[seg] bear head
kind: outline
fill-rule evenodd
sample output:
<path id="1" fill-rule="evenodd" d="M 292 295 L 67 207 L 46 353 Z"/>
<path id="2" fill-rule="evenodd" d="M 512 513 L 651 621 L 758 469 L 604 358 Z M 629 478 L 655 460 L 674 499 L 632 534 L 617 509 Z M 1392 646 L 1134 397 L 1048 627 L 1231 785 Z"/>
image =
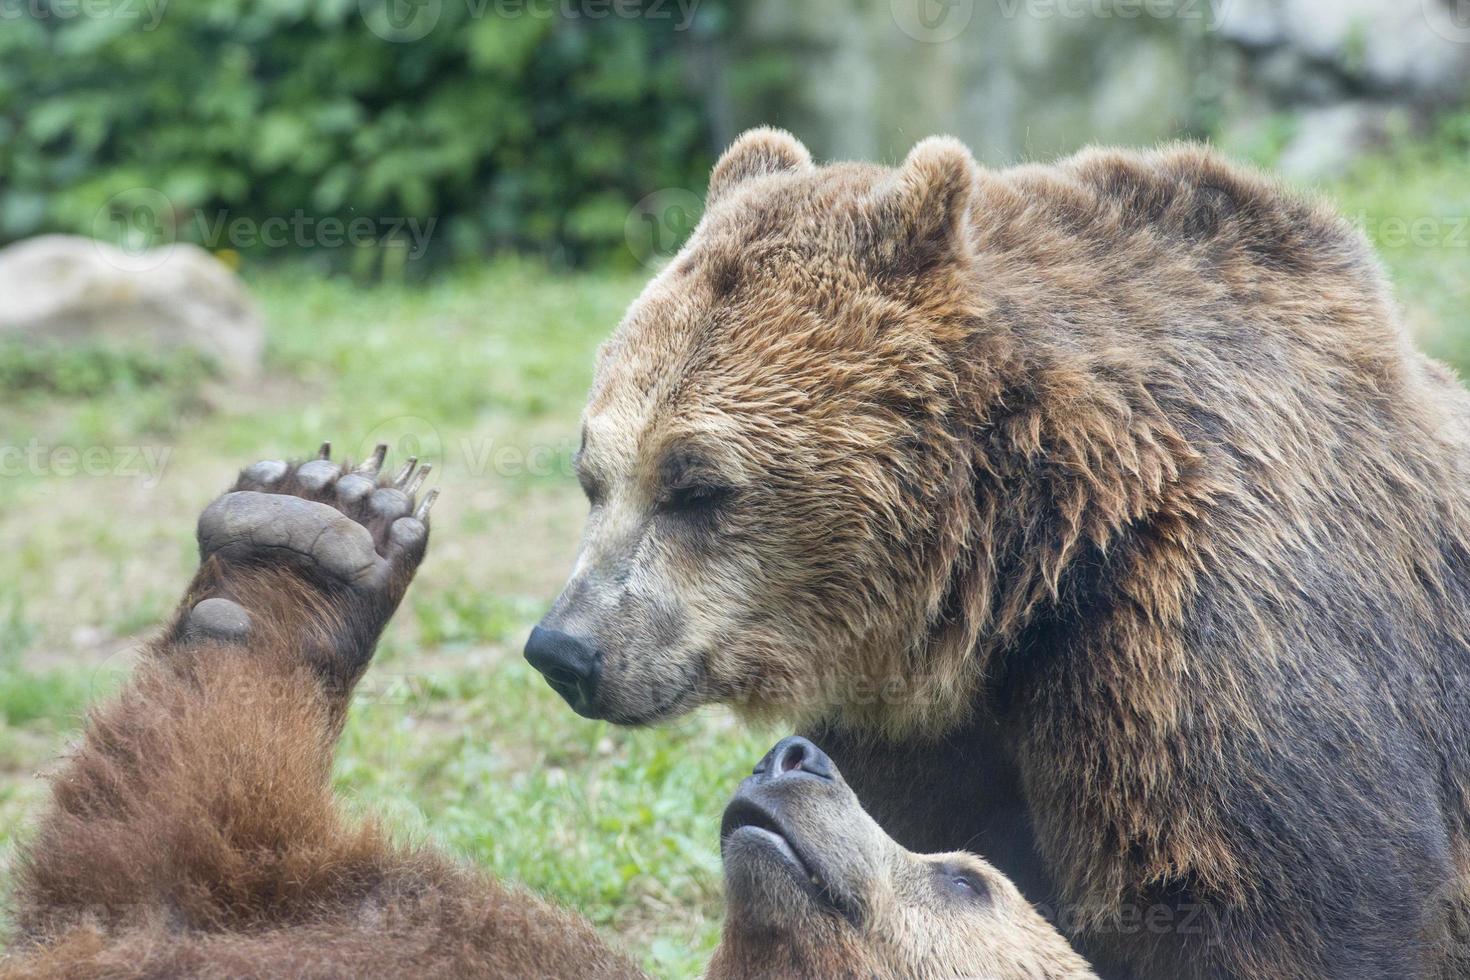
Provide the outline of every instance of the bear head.
<path id="1" fill-rule="evenodd" d="M 925 139 L 897 169 L 861 164 L 814 166 L 807 151 L 789 134 L 764 128 L 743 135 L 712 172 L 705 214 L 682 250 L 639 296 L 599 355 L 575 463 L 591 511 L 571 579 L 528 643 L 527 656 L 581 714 L 627 724 L 651 723 L 717 701 L 748 713 L 800 720 L 853 711 L 907 724 L 946 723 L 960 711 L 981 667 L 969 654 L 988 619 L 971 608 L 988 601 L 1000 559 L 990 554 L 975 502 L 975 403 L 996 397 L 992 366 L 1015 356 L 1003 334 L 977 334 L 970 216 L 980 175 L 969 151 L 952 138 Z"/>
<path id="2" fill-rule="evenodd" d="M 795 736 L 779 742 L 744 781 L 726 809 L 720 829 L 726 888 L 726 912 L 722 940 L 706 974 L 712 980 L 770 977 L 868 977 L 955 978 L 1094 978 L 1094 974 L 1063 938 L 997 869 L 974 855 L 962 852 L 926 855 L 909 852 L 892 840 L 866 813 L 829 758 L 808 740 Z"/>

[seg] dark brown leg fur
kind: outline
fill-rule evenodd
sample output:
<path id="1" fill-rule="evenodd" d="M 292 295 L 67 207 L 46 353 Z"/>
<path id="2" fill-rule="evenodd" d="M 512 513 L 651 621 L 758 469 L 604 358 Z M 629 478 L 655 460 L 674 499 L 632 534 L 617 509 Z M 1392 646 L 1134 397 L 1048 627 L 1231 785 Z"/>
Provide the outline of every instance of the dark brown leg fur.
<path id="1" fill-rule="evenodd" d="M 15 931 L 2 977 L 325 977 L 350 976 L 629 977 L 641 975 L 581 921 L 424 849 L 397 848 L 377 826 L 345 820 L 328 785 L 332 756 L 349 695 L 424 554 L 428 508 L 414 515 L 412 483 L 384 495 L 370 472 L 365 490 L 322 459 L 296 467 L 258 463 L 200 519 L 202 564 L 173 624 L 149 651 L 122 694 L 90 716 L 84 738 L 54 782 L 52 801 L 20 860 L 11 904 Z"/>

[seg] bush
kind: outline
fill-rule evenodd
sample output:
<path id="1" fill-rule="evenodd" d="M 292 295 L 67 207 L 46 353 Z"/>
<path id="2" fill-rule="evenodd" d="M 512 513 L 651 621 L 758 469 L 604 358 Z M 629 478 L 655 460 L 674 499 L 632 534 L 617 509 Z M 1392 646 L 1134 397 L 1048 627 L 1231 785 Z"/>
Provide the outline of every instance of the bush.
<path id="1" fill-rule="evenodd" d="M 700 47 L 722 31 L 729 12 L 715 0 L 698 3 L 692 17 L 670 0 L 99 0 L 0 0 L 0 230 L 0 243 L 48 230 L 92 234 L 135 246 L 174 239 L 195 241 L 219 251 L 309 253 L 334 266 L 380 260 L 386 254 L 418 259 L 424 242 L 437 258 L 506 247 L 541 252 L 571 264 L 616 257 L 629 262 L 622 229 L 631 204 L 658 188 L 701 188 L 711 149 L 693 80 Z"/>

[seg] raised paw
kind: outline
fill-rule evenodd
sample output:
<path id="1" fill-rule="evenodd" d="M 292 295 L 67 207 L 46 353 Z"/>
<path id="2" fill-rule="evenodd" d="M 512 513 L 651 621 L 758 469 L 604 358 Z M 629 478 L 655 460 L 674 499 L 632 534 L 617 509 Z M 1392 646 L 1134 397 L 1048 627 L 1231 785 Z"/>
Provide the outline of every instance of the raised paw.
<path id="1" fill-rule="evenodd" d="M 393 477 L 382 473 L 388 446 L 380 445 L 362 465 L 332 463 L 330 444 L 325 442 L 314 459 L 294 464 L 276 460 L 260 461 L 243 470 L 234 488 L 210 504 L 197 523 L 201 567 L 176 630 L 181 641 L 200 639 L 247 644 L 264 629 L 296 641 L 337 682 L 351 685 L 366 666 L 379 635 L 396 608 L 425 553 L 436 489 L 416 500 L 431 466 L 410 458 Z"/>

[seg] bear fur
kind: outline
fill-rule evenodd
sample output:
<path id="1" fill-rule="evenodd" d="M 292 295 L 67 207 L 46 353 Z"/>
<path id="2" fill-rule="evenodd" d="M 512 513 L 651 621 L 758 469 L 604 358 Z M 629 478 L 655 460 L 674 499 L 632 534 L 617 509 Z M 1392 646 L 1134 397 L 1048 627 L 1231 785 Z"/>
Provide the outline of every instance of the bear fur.
<path id="1" fill-rule="evenodd" d="M 1365 239 L 1333 212 L 1196 145 L 1142 153 L 1090 150 L 1053 165 L 982 171 L 960 143 L 941 137 L 920 142 L 898 169 L 851 163 L 817 166 L 789 134 L 761 129 L 741 137 L 714 169 L 705 216 L 678 257 L 649 284 L 599 355 L 577 465 L 593 506 L 574 572 L 542 625 L 596 652 L 581 712 L 625 723 L 652 723 L 715 701 L 796 723 L 827 749 L 884 828 L 913 850 L 977 849 L 1044 905 L 1104 976 L 1147 978 L 1445 978 L 1470 976 L 1470 402 L 1450 372 L 1413 349 Z"/>

